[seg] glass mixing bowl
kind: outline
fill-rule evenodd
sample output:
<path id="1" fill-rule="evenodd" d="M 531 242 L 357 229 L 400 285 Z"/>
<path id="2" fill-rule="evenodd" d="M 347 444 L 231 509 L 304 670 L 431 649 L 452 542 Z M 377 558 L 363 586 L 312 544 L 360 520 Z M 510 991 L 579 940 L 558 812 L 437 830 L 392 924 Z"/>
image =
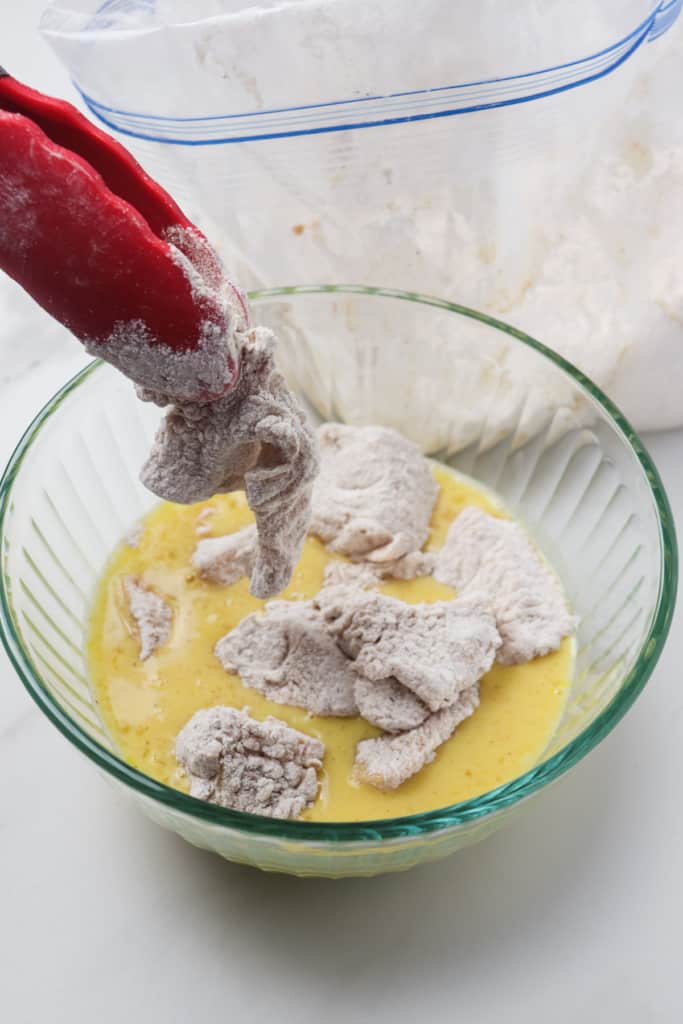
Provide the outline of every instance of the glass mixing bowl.
<path id="1" fill-rule="evenodd" d="M 561 574 L 579 620 L 575 677 L 564 717 L 541 761 L 525 774 L 477 798 L 425 814 L 386 820 L 336 824 L 280 821 L 222 809 L 160 784 L 121 761 L 102 726 L 90 685 L 84 647 L 91 596 L 109 555 L 126 529 L 156 502 L 137 479 L 160 413 L 155 407 L 138 403 L 130 384 L 105 364 L 93 363 L 57 393 L 34 420 L 19 444 L 0 483 L 1 576 L 0 581 L 0 629 L 10 657 L 33 699 L 70 742 L 132 797 L 151 818 L 195 844 L 239 862 L 300 875 L 351 876 L 398 870 L 445 856 L 492 833 L 515 813 L 524 801 L 571 768 L 613 728 L 646 684 L 665 642 L 675 602 L 677 566 L 674 527 L 662 483 L 639 438 L 600 391 L 570 365 L 521 332 L 469 309 L 416 294 L 351 286 L 278 288 L 252 294 L 254 319 L 277 330 L 281 369 L 315 418 L 392 425 L 419 443 L 426 453 L 496 490 L 532 533 Z"/>

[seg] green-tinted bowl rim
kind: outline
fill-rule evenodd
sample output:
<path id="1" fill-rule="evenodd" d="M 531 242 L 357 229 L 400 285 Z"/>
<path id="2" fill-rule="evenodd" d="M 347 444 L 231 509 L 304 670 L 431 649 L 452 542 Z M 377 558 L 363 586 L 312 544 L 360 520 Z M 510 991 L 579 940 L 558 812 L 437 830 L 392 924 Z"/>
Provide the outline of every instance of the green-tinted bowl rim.
<path id="1" fill-rule="evenodd" d="M 95 741 L 65 713 L 43 685 L 15 629 L 4 561 L 0 581 L 0 635 L 10 658 L 29 693 L 53 724 L 85 755 L 111 775 L 143 795 L 211 825 L 225 826 L 254 836 L 307 843 L 379 841 L 413 837 L 461 825 L 509 807 L 526 798 L 569 770 L 610 732 L 639 695 L 655 667 L 667 637 L 675 607 L 678 567 L 676 536 L 670 506 L 658 472 L 642 442 L 623 415 L 593 382 L 559 355 L 521 331 L 487 315 L 449 301 L 394 289 L 357 285 L 287 286 L 249 293 L 251 301 L 294 295 L 339 293 L 383 297 L 424 304 L 458 314 L 491 326 L 530 347 L 566 372 L 600 406 L 633 451 L 642 468 L 658 513 L 660 532 L 660 584 L 652 622 L 636 663 L 609 704 L 580 735 L 558 752 L 519 777 L 476 798 L 422 814 L 373 821 L 333 823 L 284 821 L 221 808 L 166 786 L 141 773 Z M 101 365 L 96 361 L 80 372 L 51 398 L 30 424 L 15 449 L 0 481 L 0 538 L 3 554 L 5 519 L 10 508 L 13 483 L 33 442 L 55 411 Z"/>

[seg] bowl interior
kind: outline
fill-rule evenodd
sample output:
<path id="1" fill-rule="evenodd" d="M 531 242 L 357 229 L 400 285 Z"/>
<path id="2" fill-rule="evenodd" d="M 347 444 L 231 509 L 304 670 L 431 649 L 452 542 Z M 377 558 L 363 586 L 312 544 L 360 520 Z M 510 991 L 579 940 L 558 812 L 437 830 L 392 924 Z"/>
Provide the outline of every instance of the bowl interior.
<path id="1" fill-rule="evenodd" d="M 155 407 L 138 402 L 129 383 L 106 365 L 92 365 L 63 390 L 37 418 L 17 450 L 2 483 L 2 628 L 9 653 L 35 699 L 71 740 L 100 765 L 146 795 L 213 822 L 301 838 L 305 831 L 319 839 L 381 837 L 466 821 L 513 803 L 566 770 L 610 729 L 641 690 L 660 652 L 673 610 L 676 581 L 675 539 L 667 502 L 656 473 L 636 436 L 591 384 L 518 331 L 451 304 L 404 293 L 341 287 L 280 289 L 253 295 L 254 319 L 275 328 L 280 340 L 280 365 L 315 418 L 392 425 L 420 444 L 425 452 L 493 488 L 524 523 L 561 574 L 579 620 L 576 675 L 564 718 L 541 763 L 525 775 L 482 797 L 440 812 L 370 825 L 311 825 L 270 821 L 209 806 L 151 781 L 119 760 L 101 724 L 89 683 L 84 647 L 90 600 L 107 558 L 126 530 L 156 502 L 138 481 L 138 473 L 161 413 Z"/>

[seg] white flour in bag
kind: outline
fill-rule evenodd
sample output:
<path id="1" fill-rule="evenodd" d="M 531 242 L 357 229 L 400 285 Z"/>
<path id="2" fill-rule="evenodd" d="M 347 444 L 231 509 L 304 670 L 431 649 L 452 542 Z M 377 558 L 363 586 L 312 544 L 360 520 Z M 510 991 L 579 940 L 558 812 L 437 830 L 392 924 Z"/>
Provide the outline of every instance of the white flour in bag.
<path id="1" fill-rule="evenodd" d="M 215 162 L 221 147 L 202 147 L 201 160 L 186 147 L 144 145 L 139 156 L 163 177 L 164 159 L 169 159 L 167 185 L 195 208 L 207 204 L 207 224 L 221 225 L 227 265 L 239 267 L 244 284 L 261 286 L 284 280 L 349 280 L 425 291 L 483 308 L 523 328 L 570 359 L 608 391 L 640 430 L 667 427 L 682 423 L 677 381 L 683 371 L 682 217 L 683 213 L 683 123 L 677 113 L 683 78 L 683 18 L 663 37 L 645 46 L 607 78 L 563 94 L 556 120 L 580 138 L 581 119 L 572 117 L 576 96 L 597 103 L 614 82 L 629 81 L 613 116 L 605 118 L 600 150 L 580 175 L 581 153 L 566 149 L 549 175 L 523 134 L 515 135 L 516 113 L 497 121 L 490 110 L 470 116 L 495 143 L 497 129 L 524 153 L 533 200 L 532 221 L 516 223 L 517 185 L 490 195 L 486 178 L 477 208 L 458 200 L 457 182 L 450 193 L 429 195 L 418 189 L 395 193 L 391 146 L 400 149 L 390 128 L 332 134 L 322 151 L 301 138 L 291 150 L 281 140 L 225 146 L 224 188 L 216 189 Z M 224 113 L 269 108 L 282 91 L 282 72 L 277 56 L 291 51 L 292 39 L 309 61 L 319 61 L 318 98 L 333 100 L 352 95 L 365 61 L 382 94 L 401 88 L 392 61 L 380 62 L 362 46 L 382 17 L 382 5 L 366 6 L 345 33 L 339 19 L 350 4 L 269 2 L 254 6 L 236 2 L 223 30 L 218 18 L 186 20 L 179 31 L 195 42 L 182 56 L 182 68 L 158 84 L 159 93 L 170 94 L 179 114 L 195 114 L 196 98 L 219 103 Z M 72 35 L 60 33 L 61 15 L 52 9 L 43 20 L 49 39 L 79 78 L 92 72 L 106 96 L 108 47 L 129 47 L 141 28 L 140 46 L 167 46 L 168 32 L 148 32 L 149 26 L 179 19 L 175 2 L 118 14 L 129 37 L 123 41 L 103 32 L 100 51 L 93 56 L 91 34 L 81 52 L 77 33 L 90 19 L 64 4 Z M 468 47 L 456 39 L 463 78 L 483 59 L 485 76 L 529 71 L 539 56 L 531 24 L 518 47 L 500 31 L 500 4 L 482 4 Z M 376 169 L 386 191 L 373 227 L 360 234 L 361 220 L 352 205 L 331 207 L 332 187 L 314 162 L 321 153 L 330 161 L 329 179 L 343 188 L 361 136 L 374 139 L 386 158 Z M 552 7 L 561 24 L 575 24 L 576 34 L 559 32 L 550 37 L 550 64 L 593 52 L 627 34 L 629 5 L 585 5 L 590 17 L 578 19 L 566 3 Z M 0 279 L 0 357 L 8 350 L 26 365 L 52 348 L 52 341 L 42 336 L 49 319 L 34 308 L 22 311 L 21 346 L 2 297 L 12 284 Z M 436 51 L 429 61 L 406 51 L 407 69 L 417 87 L 441 85 L 454 57 L 449 33 L 435 31 L 459 16 L 439 5 L 435 21 L 426 20 L 416 31 L 432 33 Z M 303 62 L 286 70 L 293 103 L 311 102 L 310 65 Z M 541 229 L 532 274 L 511 285 L 528 232 Z M 553 202 L 553 183 L 569 162 L 576 187 L 559 208 Z M 429 169 L 436 159 L 428 132 L 419 136 L 420 168 Z M 467 118 L 443 118 L 442 124 L 457 133 Z M 485 299 L 478 284 L 485 280 L 499 291 Z M 525 105 L 542 118 L 546 101 Z M 509 21 L 523 34 L 523 10 Z M 126 109 L 136 109 L 133 77 Z M 505 232 L 516 240 L 512 252 L 502 238 Z M 406 13 L 407 4 L 392 5 L 392 14 Z M 274 247 L 275 221 L 284 227 Z M 311 186 L 301 166 L 316 177 Z"/>
<path id="2" fill-rule="evenodd" d="M 251 170 L 260 205 L 277 210 L 260 231 L 258 215 L 248 218 L 248 235 L 237 216 L 221 220 L 230 263 L 244 268 L 245 281 L 257 286 L 285 278 L 307 281 L 349 280 L 419 291 L 462 302 L 512 323 L 569 359 L 609 393 L 640 430 L 668 427 L 683 423 L 677 383 L 683 372 L 683 234 L 683 128 L 675 106 L 683 85 L 683 18 L 663 39 L 642 48 L 631 63 L 601 82 L 581 87 L 552 109 L 542 100 L 527 106 L 576 137 L 576 146 L 537 151 L 516 137 L 517 113 L 484 111 L 471 116 L 495 144 L 501 134 L 520 158 L 514 168 L 503 161 L 482 172 L 480 194 L 475 190 L 476 173 L 432 187 L 426 182 L 404 181 L 406 136 L 391 127 L 330 135 L 329 146 L 297 139 L 297 148 L 258 143 L 231 147 L 231 167 L 247 204 L 253 200 L 246 176 Z M 560 404 L 574 422 L 585 422 L 587 410 L 575 408 L 576 393 L 556 376 L 549 380 L 540 361 L 530 363 L 517 355 L 518 345 L 500 338 L 499 362 L 501 383 L 498 407 L 488 424 L 493 444 L 526 401 L 522 435 L 533 436 Z M 349 422 L 381 422 L 393 426 L 400 383 L 417 381 L 424 368 L 417 352 L 409 368 L 383 361 L 381 375 L 389 380 L 386 396 L 368 388 L 359 395 L 356 366 L 347 371 L 340 352 L 330 390 L 335 414 Z M 425 412 L 410 435 L 430 451 L 445 439 L 436 425 L 454 419 L 447 441 L 464 446 L 479 438 L 449 402 L 448 372 L 442 386 L 437 371 L 429 374 L 431 391 L 415 404 Z M 583 158 L 580 111 L 620 82 L 622 75 L 632 75 L 631 88 L 606 120 L 593 159 Z M 331 351 L 304 344 L 291 365 L 312 397 L 325 399 Z M 457 138 L 464 118 L 445 119 L 440 129 L 416 126 L 413 146 L 426 173 L 443 159 L 445 124 Z M 486 381 L 475 381 L 471 405 L 487 406 L 492 395 Z M 207 32 L 207 44 L 217 68 L 223 47 Z M 334 4 L 329 5 L 325 46 L 336 30 Z M 298 162 L 312 165 L 312 180 L 297 178 Z M 566 195 L 555 184 L 558 174 L 571 182 Z M 309 372 L 302 362 L 310 347 L 315 367 Z M 353 319 L 354 300 L 339 298 Z M 235 84 L 234 103 L 249 102 Z M 274 233 L 281 239 L 280 250 L 268 244 Z M 333 66 L 322 80 L 327 85 L 338 71 Z M 363 171 L 377 186 L 363 186 Z M 211 67 L 201 68 L 210 88 Z M 373 334 L 373 323 L 363 323 L 364 334 Z M 293 167 L 285 166 L 285 153 L 291 155 Z"/>

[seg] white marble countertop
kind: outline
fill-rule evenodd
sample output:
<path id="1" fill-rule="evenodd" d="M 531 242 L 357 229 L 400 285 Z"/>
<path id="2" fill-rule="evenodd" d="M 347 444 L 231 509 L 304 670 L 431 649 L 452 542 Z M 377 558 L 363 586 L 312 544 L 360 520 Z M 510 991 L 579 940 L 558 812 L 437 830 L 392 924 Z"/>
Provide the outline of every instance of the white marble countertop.
<path id="1" fill-rule="evenodd" d="M 677 1024 L 683 1017 L 680 953 L 683 943 L 683 822 L 680 812 L 683 703 L 679 666 L 683 656 L 683 608 L 659 666 L 635 708 L 601 746 L 506 830 L 442 863 L 375 880 L 303 881 L 236 867 L 197 850 L 148 822 L 107 786 L 34 707 L 2 653 L 0 657 L 0 862 L 3 880 L 0 937 L 0 1018 L 12 1024 L 144 1021 L 149 1024 L 212 1020 L 312 1022 L 458 1020 L 480 1024 L 572 1024 L 581 1019 L 609 1024 Z M 84 361 L 81 352 L 60 333 L 42 334 L 46 321 L 36 320 L 36 335 L 16 349 L 0 334 L 0 455 L 3 464 L 30 411 Z M 23 0 L 1 17 L 2 61 L 41 89 L 69 94 L 68 82 L 32 29 L 43 0 Z M 683 431 L 649 438 L 649 446 L 661 469 L 683 536 Z M 20 303 L 13 314 L 30 315 Z"/>

